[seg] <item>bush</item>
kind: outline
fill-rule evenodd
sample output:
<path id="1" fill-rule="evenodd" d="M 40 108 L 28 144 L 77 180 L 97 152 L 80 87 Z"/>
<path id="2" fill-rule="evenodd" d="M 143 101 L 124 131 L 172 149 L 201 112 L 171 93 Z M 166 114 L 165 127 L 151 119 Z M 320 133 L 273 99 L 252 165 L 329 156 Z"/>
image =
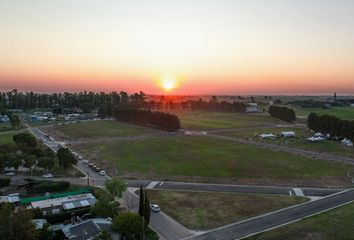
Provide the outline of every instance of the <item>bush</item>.
<path id="1" fill-rule="evenodd" d="M 65 181 L 56 182 L 50 181 L 38 181 L 40 182 L 35 182 L 33 185 L 33 191 L 34 193 L 38 193 L 55 192 L 65 190 L 69 188 L 70 187 L 70 183 Z"/>
<path id="2" fill-rule="evenodd" d="M 0 188 L 4 187 L 9 186 L 10 182 L 10 178 L 0 178 Z"/>

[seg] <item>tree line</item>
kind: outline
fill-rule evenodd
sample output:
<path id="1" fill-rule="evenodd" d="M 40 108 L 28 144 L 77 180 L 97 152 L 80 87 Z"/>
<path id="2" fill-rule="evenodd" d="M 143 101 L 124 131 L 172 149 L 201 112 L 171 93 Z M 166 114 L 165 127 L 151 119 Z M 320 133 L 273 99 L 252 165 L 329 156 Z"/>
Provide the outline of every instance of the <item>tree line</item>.
<path id="1" fill-rule="evenodd" d="M 308 117 L 308 121 L 307 123 L 309 128 L 314 131 L 323 133 L 324 134 L 329 134 L 333 137 L 341 137 L 349 139 L 354 142 L 354 121 L 344 120 L 332 115 L 322 115 L 320 116 L 315 113 L 310 113 Z"/>
<path id="2" fill-rule="evenodd" d="M 35 109 L 51 109 L 56 113 L 64 113 L 68 110 L 78 108 L 82 109 L 84 113 L 88 113 L 102 106 L 111 109 L 115 106 L 119 105 L 122 106 L 128 106 L 133 108 L 144 107 L 145 99 L 145 95 L 143 92 L 135 93 L 130 95 L 124 91 L 118 92 L 114 91 L 109 93 L 99 92 L 86 92 L 88 91 L 73 93 L 66 92 L 62 93 L 50 93 L 19 92 L 15 89 L 7 92 L 0 92 L 0 113 L 10 109 L 28 110 Z"/>
<path id="3" fill-rule="evenodd" d="M 175 131 L 181 128 L 179 118 L 175 115 L 167 113 L 155 111 L 146 110 L 130 109 L 117 109 L 114 113 L 113 117 L 118 120 L 121 121 L 146 125 L 155 127 L 159 128 L 163 130 L 171 131 Z"/>
<path id="4" fill-rule="evenodd" d="M 280 119 L 287 122 L 291 122 L 295 120 L 296 118 L 295 111 L 292 109 L 285 107 L 277 106 L 273 106 L 273 105 L 269 107 L 269 114 L 273 117 Z"/>

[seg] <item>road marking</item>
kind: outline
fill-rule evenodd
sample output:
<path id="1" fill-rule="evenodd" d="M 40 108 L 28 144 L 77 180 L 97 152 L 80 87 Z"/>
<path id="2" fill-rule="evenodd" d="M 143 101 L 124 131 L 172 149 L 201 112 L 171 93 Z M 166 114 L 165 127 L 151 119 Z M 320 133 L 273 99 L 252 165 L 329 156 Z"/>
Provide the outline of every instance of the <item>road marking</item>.
<path id="1" fill-rule="evenodd" d="M 147 189 L 151 189 L 155 187 L 159 182 L 160 181 L 153 181 L 149 184 L 148 185 L 146 188 Z"/>
<path id="2" fill-rule="evenodd" d="M 302 196 L 303 198 L 304 194 L 301 188 L 293 188 L 294 191 L 296 196 Z"/>
<path id="3" fill-rule="evenodd" d="M 159 186 L 163 185 L 164 183 L 165 182 L 160 182 Z"/>
<path id="4" fill-rule="evenodd" d="M 291 190 L 289 190 L 289 195 L 292 196 Z"/>

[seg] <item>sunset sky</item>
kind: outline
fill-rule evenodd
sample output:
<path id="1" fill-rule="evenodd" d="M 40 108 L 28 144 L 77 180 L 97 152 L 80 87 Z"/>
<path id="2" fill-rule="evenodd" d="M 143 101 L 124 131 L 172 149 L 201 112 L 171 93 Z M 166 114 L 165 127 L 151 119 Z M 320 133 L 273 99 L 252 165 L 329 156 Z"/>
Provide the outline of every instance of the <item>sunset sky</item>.
<path id="1" fill-rule="evenodd" d="M 344 94 L 354 94 L 354 0 L 161 0 L 111 0 L 21 0 L 0 0 L 0 90 L 37 91 L 41 92 L 90 90 L 95 91 L 142 91 L 152 94 L 331 94 L 335 91 Z"/>

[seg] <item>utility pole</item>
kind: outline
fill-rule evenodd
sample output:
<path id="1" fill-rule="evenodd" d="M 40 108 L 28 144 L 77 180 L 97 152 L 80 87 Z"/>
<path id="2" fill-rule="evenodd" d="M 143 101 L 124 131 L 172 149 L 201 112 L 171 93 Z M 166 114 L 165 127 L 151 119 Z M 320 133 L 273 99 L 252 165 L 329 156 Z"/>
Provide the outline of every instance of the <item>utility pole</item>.
<path id="1" fill-rule="evenodd" d="M 90 178 L 89 173 L 89 169 L 87 172 L 87 185 L 89 188 L 89 176 Z"/>

